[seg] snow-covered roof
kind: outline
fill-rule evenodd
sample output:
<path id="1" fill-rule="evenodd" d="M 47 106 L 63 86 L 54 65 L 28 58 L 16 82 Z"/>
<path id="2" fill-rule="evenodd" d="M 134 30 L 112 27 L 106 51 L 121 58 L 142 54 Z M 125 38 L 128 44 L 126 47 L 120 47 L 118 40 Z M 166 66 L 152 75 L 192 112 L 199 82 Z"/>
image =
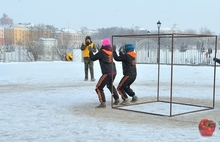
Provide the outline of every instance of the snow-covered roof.
<path id="1" fill-rule="evenodd" d="M 61 30 L 62 32 L 73 33 L 78 33 L 80 32 L 74 29 L 70 29 L 62 28 Z"/>
<path id="2" fill-rule="evenodd" d="M 58 39 L 52 38 L 40 38 L 37 40 L 50 41 L 56 41 Z"/>

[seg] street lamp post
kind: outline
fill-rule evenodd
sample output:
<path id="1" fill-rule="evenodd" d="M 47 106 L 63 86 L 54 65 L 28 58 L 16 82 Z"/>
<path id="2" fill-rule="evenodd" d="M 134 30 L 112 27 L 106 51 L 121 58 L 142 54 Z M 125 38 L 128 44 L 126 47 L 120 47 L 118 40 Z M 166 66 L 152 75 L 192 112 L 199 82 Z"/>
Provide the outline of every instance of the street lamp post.
<path id="1" fill-rule="evenodd" d="M 158 47 L 157 56 L 158 70 L 158 76 L 157 89 L 157 101 L 159 101 L 159 84 L 160 80 L 159 82 L 160 78 L 160 56 L 159 58 L 160 54 L 160 36 L 159 38 L 160 30 L 161 22 L 159 21 L 157 22 L 158 32 Z"/>
<path id="2" fill-rule="evenodd" d="M 148 58 L 149 56 L 149 37 L 150 31 L 147 31 L 148 37 Z"/>
<path id="3" fill-rule="evenodd" d="M 159 54 L 160 50 L 160 37 L 159 39 L 160 30 L 161 22 L 159 21 L 157 22 L 158 32 L 158 46 L 157 59 L 157 63 L 159 63 L 159 58 L 160 52 Z"/>

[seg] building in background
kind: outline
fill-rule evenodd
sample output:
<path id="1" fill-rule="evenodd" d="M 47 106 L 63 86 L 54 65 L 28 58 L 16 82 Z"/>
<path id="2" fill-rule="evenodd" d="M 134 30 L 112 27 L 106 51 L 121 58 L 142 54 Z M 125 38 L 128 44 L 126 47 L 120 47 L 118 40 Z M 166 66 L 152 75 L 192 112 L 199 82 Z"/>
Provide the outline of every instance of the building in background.
<path id="1" fill-rule="evenodd" d="M 12 25 L 13 23 L 13 19 L 9 18 L 8 15 L 7 15 L 4 13 L 2 18 L 0 19 L 1 23 L 1 25 Z"/>
<path id="2" fill-rule="evenodd" d="M 43 55 L 44 60 L 53 60 L 56 55 L 57 55 L 56 50 L 58 43 L 57 39 L 51 38 L 39 38 L 39 39 L 35 41 L 36 47 L 43 50 L 40 51 L 42 51 L 41 55 Z"/>
<path id="3" fill-rule="evenodd" d="M 85 34 L 83 34 L 79 31 L 71 29 L 67 29 L 63 28 L 64 29 L 56 29 L 52 36 L 54 38 L 58 40 L 58 44 L 61 45 L 65 45 L 63 44 L 70 46 L 68 47 L 79 48 L 82 43 L 82 40 L 83 42 L 85 38 Z"/>
<path id="4" fill-rule="evenodd" d="M 40 26 L 35 26 L 34 24 L 30 23 L 24 24 L 20 23 L 16 25 L 12 25 L 4 28 L 5 32 L 5 45 L 13 45 L 17 46 L 19 45 L 26 46 L 30 44 L 30 42 L 32 42 L 40 38 L 50 38 L 52 34 L 52 30 L 46 27 Z"/>
<path id="5" fill-rule="evenodd" d="M 27 28 L 23 25 L 17 25 L 13 26 L 10 26 L 6 28 L 5 29 L 5 45 L 25 45 L 27 44 L 29 40 L 29 36 L 28 35 L 29 33 L 28 28 Z"/>
<path id="6" fill-rule="evenodd" d="M 31 25 L 25 26 L 28 28 L 29 32 L 29 41 L 34 41 L 40 38 L 52 38 L 52 30 L 44 26 L 36 26 L 33 24 L 29 24 Z"/>
<path id="7" fill-rule="evenodd" d="M 0 46 L 6 45 L 4 43 L 4 28 L 2 27 L 0 27 Z"/>

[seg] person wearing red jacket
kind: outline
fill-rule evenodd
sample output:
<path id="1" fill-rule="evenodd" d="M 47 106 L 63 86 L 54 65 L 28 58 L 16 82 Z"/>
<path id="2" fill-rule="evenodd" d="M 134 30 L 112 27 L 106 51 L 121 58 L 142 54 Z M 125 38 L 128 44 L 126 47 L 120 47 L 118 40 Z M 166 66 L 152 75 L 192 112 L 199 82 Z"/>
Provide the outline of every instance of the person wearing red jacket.
<path id="1" fill-rule="evenodd" d="M 122 105 L 126 105 L 129 104 L 129 100 L 127 95 L 128 95 L 133 98 L 132 99 L 131 102 L 135 102 L 139 99 L 138 98 L 135 94 L 135 93 L 130 87 L 132 83 L 136 80 L 137 73 L 136 68 L 136 63 L 135 58 L 136 60 L 136 54 L 134 51 L 134 45 L 132 44 L 126 44 L 125 47 L 125 52 L 127 53 L 123 53 L 120 49 L 119 53 L 119 57 L 117 54 L 115 50 L 116 48 L 117 47 L 113 46 L 113 56 L 116 61 L 121 61 L 122 63 L 123 75 L 124 75 L 119 84 L 117 88 L 117 89 L 123 100 L 124 101 L 120 104 Z"/>
<path id="2" fill-rule="evenodd" d="M 91 48 L 89 48 L 89 55 L 91 60 L 94 61 L 99 60 L 100 65 L 101 69 L 102 75 L 99 80 L 96 86 L 96 88 L 95 90 L 98 95 L 99 100 L 101 104 L 96 107 L 97 108 L 105 108 L 106 106 L 106 101 L 104 92 L 103 88 L 107 85 L 107 87 L 111 93 L 112 93 L 115 100 L 114 105 L 118 105 L 120 103 L 119 98 L 119 96 L 113 84 L 113 82 L 116 76 L 116 69 L 115 64 L 113 61 L 112 49 L 111 45 L 110 40 L 111 39 L 107 38 L 102 41 L 102 46 L 100 50 L 94 55 L 93 53 L 93 49 Z"/>

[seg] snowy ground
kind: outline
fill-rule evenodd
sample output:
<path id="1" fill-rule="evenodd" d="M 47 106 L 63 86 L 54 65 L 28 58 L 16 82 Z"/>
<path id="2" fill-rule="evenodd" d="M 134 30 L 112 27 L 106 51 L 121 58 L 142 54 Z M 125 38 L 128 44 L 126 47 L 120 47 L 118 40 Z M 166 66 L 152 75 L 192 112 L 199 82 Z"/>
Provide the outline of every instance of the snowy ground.
<path id="1" fill-rule="evenodd" d="M 219 141 L 220 135 L 220 126 L 217 124 L 214 134 L 210 137 L 203 137 L 199 134 L 198 125 L 201 119 L 206 118 L 211 119 L 218 123 L 220 120 L 220 73 L 217 67 L 215 109 L 182 115 L 173 117 L 159 116 L 120 110 L 111 108 L 111 97 L 109 91 L 105 89 L 107 101 L 107 108 L 103 109 L 95 109 L 94 107 L 99 104 L 97 96 L 94 90 L 97 82 L 84 81 L 83 63 L 71 62 L 31 62 L 27 63 L 0 63 L 0 142 L 86 142 L 101 141 L 110 142 L 114 141 L 119 142 L 132 141 L 136 142 L 145 141 L 194 141 L 215 142 Z M 213 67 L 174 66 L 173 95 L 174 101 L 212 106 L 213 76 Z M 139 102 L 154 100 L 157 93 L 157 65 L 137 64 L 138 76 L 136 81 L 132 87 L 139 98 Z M 170 66 L 164 65 L 161 66 L 160 83 L 160 93 L 161 99 L 169 100 L 170 86 Z M 144 111 L 148 111 L 165 114 L 169 113 L 169 106 L 158 105 L 154 104 L 150 105 L 149 104 L 129 106 L 130 109 L 140 109 Z M 121 64 L 117 62 L 117 67 L 118 73 L 114 84 L 117 86 L 122 76 Z M 97 81 L 100 76 L 99 62 L 95 62 L 95 77 Z M 185 107 L 178 105 L 174 107 L 175 113 L 188 110 L 187 106 Z M 195 107 L 189 109 L 199 109 Z"/>

